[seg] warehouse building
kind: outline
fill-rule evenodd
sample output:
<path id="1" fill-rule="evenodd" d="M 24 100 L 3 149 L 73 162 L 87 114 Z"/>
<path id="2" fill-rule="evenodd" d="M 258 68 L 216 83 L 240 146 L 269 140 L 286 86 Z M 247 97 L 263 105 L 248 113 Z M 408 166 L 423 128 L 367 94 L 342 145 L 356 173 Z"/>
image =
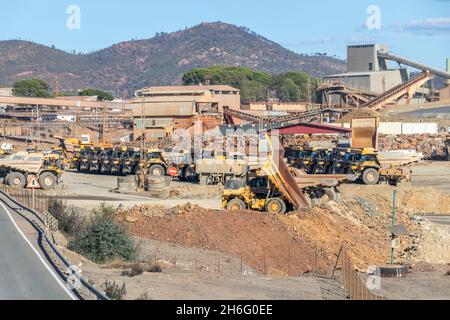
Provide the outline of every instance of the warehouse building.
<path id="1" fill-rule="evenodd" d="M 169 136 L 177 129 L 183 129 L 192 130 L 196 121 L 200 122 L 203 130 L 207 129 L 211 129 L 223 123 L 223 116 L 222 112 L 224 107 L 228 107 L 236 110 L 240 110 L 240 90 L 226 85 L 209 85 L 207 86 L 175 86 L 151 87 L 140 90 L 136 92 L 136 97 L 133 102 L 134 139 L 139 139 L 144 132 L 146 140 L 150 141 Z"/>

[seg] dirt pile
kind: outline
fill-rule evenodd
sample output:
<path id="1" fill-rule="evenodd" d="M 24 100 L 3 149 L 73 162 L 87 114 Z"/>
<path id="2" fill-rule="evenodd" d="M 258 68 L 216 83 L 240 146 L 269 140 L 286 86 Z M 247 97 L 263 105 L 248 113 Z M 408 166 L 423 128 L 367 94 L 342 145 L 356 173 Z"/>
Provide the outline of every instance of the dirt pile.
<path id="1" fill-rule="evenodd" d="M 307 242 L 297 235 L 284 223 L 276 215 L 264 214 L 252 211 L 238 212 L 230 212 L 206 210 L 196 206 L 186 205 L 160 211 L 162 208 L 137 207 L 127 212 L 119 213 L 119 220 L 130 222 L 129 227 L 131 233 L 141 238 L 151 239 L 205 249 L 229 253 L 242 258 L 245 263 L 262 273 L 266 272 L 270 274 L 287 274 L 289 270 L 289 248 L 291 248 L 291 273 L 296 274 L 310 271 L 314 268 L 330 269 L 328 261 L 316 261 L 316 250 Z"/>
<path id="2" fill-rule="evenodd" d="M 119 220 L 128 222 L 130 232 L 140 238 L 159 240 L 186 246 L 219 251 L 241 257 L 244 262 L 259 272 L 277 275 L 298 274 L 311 271 L 331 272 L 341 245 L 347 246 L 354 254 L 357 263 L 363 268 L 375 264 L 386 263 L 389 243 L 388 233 L 363 224 L 357 216 L 365 216 L 364 210 L 356 203 L 356 207 L 361 209 L 352 215 L 348 215 L 348 207 L 336 204 L 297 212 L 287 215 L 272 215 L 253 211 L 231 212 L 207 210 L 189 204 L 169 209 L 158 207 L 136 207 L 131 210 L 119 213 Z"/>
<path id="3" fill-rule="evenodd" d="M 392 212 L 393 191 L 397 190 L 397 208 L 403 212 L 410 214 L 410 216 L 422 214 L 450 214 L 450 194 L 442 192 L 430 187 L 395 187 L 383 185 L 371 186 L 367 186 L 351 184 L 347 184 L 340 187 L 341 193 L 344 199 L 351 200 L 359 198 L 368 199 L 378 207 L 381 211 Z"/>
<path id="4" fill-rule="evenodd" d="M 382 186 L 360 186 L 350 185 L 343 188 L 344 201 L 340 204 L 332 202 L 320 207 L 299 211 L 286 215 L 273 215 L 252 211 L 232 212 L 208 210 L 189 204 L 168 209 L 157 206 L 148 206 L 136 207 L 118 215 L 119 220 L 128 222 L 130 232 L 140 238 L 162 241 L 176 244 L 221 252 L 242 258 L 244 263 L 261 273 L 273 275 L 294 275 L 312 271 L 323 271 L 328 273 L 332 270 L 340 247 L 344 245 L 353 257 L 356 265 L 361 271 L 372 265 L 383 265 L 388 263 L 390 250 L 390 228 L 392 224 L 392 191 L 390 187 Z M 399 190 L 398 196 L 399 204 L 396 216 L 396 224 L 403 224 L 409 232 L 400 239 L 398 262 L 410 263 L 421 261 L 450 261 L 445 251 L 449 251 L 450 237 L 444 239 L 444 235 L 439 228 L 421 221 L 417 216 L 432 211 L 445 213 L 450 211 L 450 196 L 433 190 L 404 188 Z"/>

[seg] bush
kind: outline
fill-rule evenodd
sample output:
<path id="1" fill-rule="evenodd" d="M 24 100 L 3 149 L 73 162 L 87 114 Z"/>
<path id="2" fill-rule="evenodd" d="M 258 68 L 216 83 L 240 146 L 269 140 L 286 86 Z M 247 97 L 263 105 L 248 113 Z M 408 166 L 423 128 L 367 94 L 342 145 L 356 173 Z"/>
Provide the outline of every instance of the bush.
<path id="1" fill-rule="evenodd" d="M 105 219 L 103 218 L 109 219 L 113 219 L 116 213 L 116 210 L 114 206 L 103 203 L 101 203 L 99 207 L 97 207 L 92 210 L 93 216 L 93 220 L 100 219 Z"/>
<path id="2" fill-rule="evenodd" d="M 142 275 L 144 272 L 145 271 L 143 266 L 140 264 L 136 264 L 132 266 L 131 270 L 125 270 L 122 272 L 122 276 L 127 276 L 132 277 L 140 275 Z"/>
<path id="3" fill-rule="evenodd" d="M 126 294 L 126 286 L 124 282 L 121 288 L 116 282 L 112 282 L 106 281 L 104 285 L 105 287 L 105 295 L 112 300 L 123 300 L 123 298 Z"/>
<path id="4" fill-rule="evenodd" d="M 125 261 L 132 261 L 136 259 L 137 255 L 137 248 L 132 237 L 128 234 L 123 226 L 115 221 L 113 217 L 108 214 L 110 207 L 102 205 L 96 214 L 91 220 L 84 230 L 76 234 L 75 239 L 69 242 L 68 248 L 76 252 L 97 263 L 102 264 L 115 259 L 119 259 Z"/>
<path id="5" fill-rule="evenodd" d="M 152 300 L 152 299 L 148 294 L 147 292 L 141 294 L 134 300 Z"/>
<path id="6" fill-rule="evenodd" d="M 154 264 L 150 266 L 147 270 L 148 272 L 155 273 L 160 273 L 162 272 L 162 268 L 161 266 L 157 264 Z"/>
<path id="7" fill-rule="evenodd" d="M 81 232 L 85 228 L 87 223 L 87 219 L 81 209 L 77 207 L 73 206 L 67 206 L 66 203 L 61 200 L 52 199 L 49 203 L 49 208 L 48 210 L 58 221 L 59 230 L 69 235 L 73 235 Z"/>

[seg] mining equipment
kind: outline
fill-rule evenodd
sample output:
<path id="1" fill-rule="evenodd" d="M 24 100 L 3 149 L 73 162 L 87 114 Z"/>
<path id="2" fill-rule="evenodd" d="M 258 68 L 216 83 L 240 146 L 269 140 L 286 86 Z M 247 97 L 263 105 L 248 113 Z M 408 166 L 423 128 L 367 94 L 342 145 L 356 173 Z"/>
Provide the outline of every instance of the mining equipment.
<path id="1" fill-rule="evenodd" d="M 313 175 L 309 175 L 296 168 L 289 167 L 284 160 L 284 150 L 281 146 L 278 154 L 270 141 L 270 136 L 266 136 L 266 140 L 270 150 L 266 160 L 261 167 L 249 173 L 248 178 L 245 182 L 241 180 L 230 179 L 225 182 L 225 187 L 222 196 L 222 206 L 229 210 L 242 210 L 249 209 L 273 213 L 282 214 L 293 209 L 298 209 L 311 207 L 325 201 L 338 201 L 340 198 L 338 188 L 339 184 L 346 181 L 349 177 L 346 175 L 327 175 L 323 176 Z"/>
<path id="2" fill-rule="evenodd" d="M 449 161 L 450 161 L 450 136 L 447 136 L 445 143 L 445 152 L 446 160 Z"/>
<path id="3" fill-rule="evenodd" d="M 97 174 L 114 175 L 134 175 L 145 167 L 150 175 L 165 175 L 169 165 L 162 155 L 162 151 L 149 149 L 143 152 L 139 149 L 118 147 L 114 148 L 108 147 L 100 147 L 88 145 L 80 146 L 79 151 L 75 152 L 71 160 L 78 172 Z"/>
<path id="4" fill-rule="evenodd" d="M 2 182 L 14 188 L 25 188 L 28 180 L 29 176 L 34 175 L 37 177 L 41 188 L 47 190 L 55 187 L 64 171 L 62 165 L 61 158 L 55 154 L 33 153 L 23 152 L 19 152 L 1 159 L 0 160 L 0 178 Z"/>
<path id="5" fill-rule="evenodd" d="M 353 181 L 358 181 L 368 185 L 373 185 L 381 183 L 387 183 L 391 185 L 411 181 L 411 170 L 407 167 L 384 165 L 378 160 L 379 152 L 373 148 L 346 148 L 326 149 L 308 148 L 304 148 L 288 149 L 287 153 L 288 163 L 294 167 L 303 170 L 309 174 L 344 174 L 351 175 Z"/>

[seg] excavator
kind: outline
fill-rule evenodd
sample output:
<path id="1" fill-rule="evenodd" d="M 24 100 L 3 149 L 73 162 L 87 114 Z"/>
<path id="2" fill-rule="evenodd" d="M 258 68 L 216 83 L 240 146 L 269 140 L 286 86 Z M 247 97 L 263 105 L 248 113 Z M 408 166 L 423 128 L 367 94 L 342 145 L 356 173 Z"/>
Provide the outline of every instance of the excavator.
<path id="1" fill-rule="evenodd" d="M 245 183 L 240 180 L 229 180 L 225 183 L 225 187 L 222 196 L 222 207 L 232 211 L 236 211 L 249 209 L 278 214 L 283 214 L 291 210 L 295 210 L 312 207 L 326 201 L 338 201 L 340 198 L 338 186 L 351 178 L 347 175 L 309 175 L 298 169 L 289 167 L 284 160 L 284 149 L 281 145 L 277 153 L 271 141 L 271 137 L 267 133 L 265 139 L 269 150 L 267 158 L 261 167 L 250 173 Z"/>

